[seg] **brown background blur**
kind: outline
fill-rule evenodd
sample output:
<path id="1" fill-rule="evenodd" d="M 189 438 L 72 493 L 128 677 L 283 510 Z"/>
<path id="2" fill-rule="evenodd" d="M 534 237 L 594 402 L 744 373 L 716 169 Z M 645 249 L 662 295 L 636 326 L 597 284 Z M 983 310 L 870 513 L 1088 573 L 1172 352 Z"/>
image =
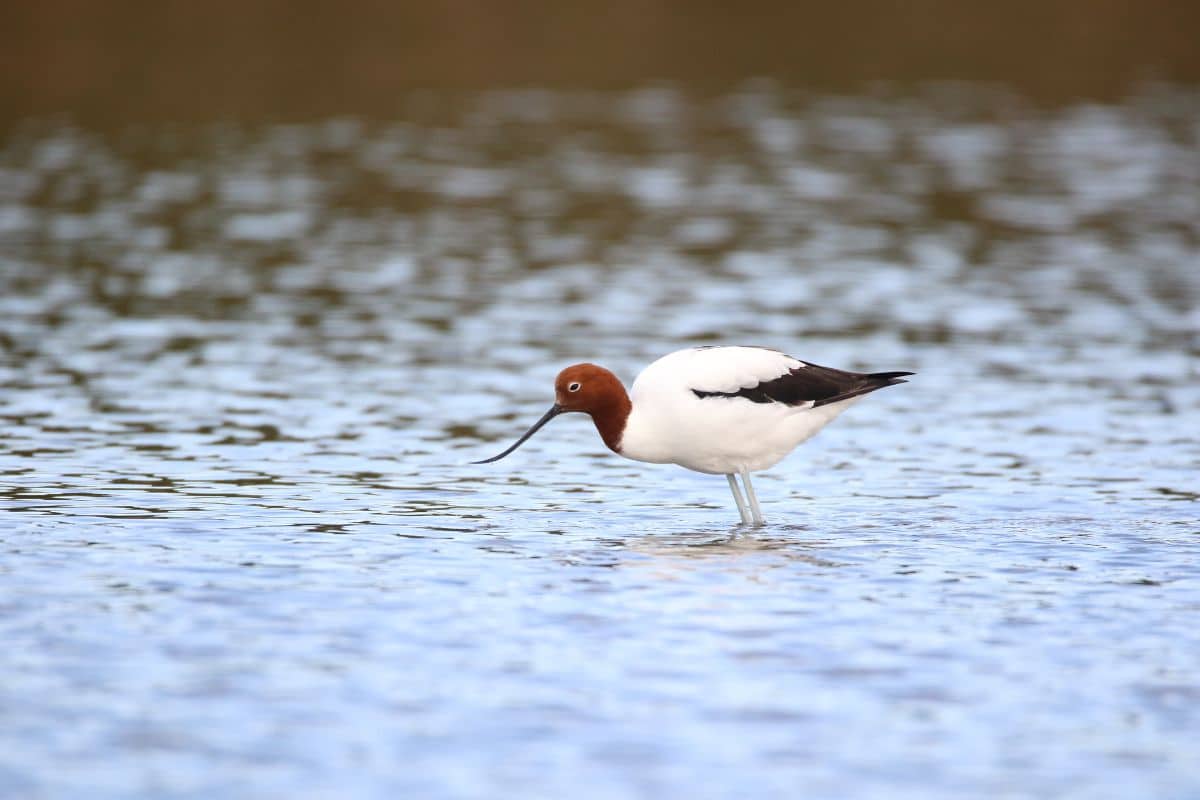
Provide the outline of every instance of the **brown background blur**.
<path id="1" fill-rule="evenodd" d="M 1189 0 L 1047 0 L 985 3 L 972 0 L 915 0 L 911 2 L 688 2 L 684 0 L 621 0 L 584 4 L 559 0 L 329 3 L 306 0 L 16 0 L 0 11 L 0 122 L 62 112 L 93 121 L 236 118 L 305 118 L 341 112 L 383 117 L 395 113 L 406 90 L 511 86 L 614 88 L 665 80 L 702 90 L 724 88 L 753 77 L 772 77 L 785 85 L 818 90 L 855 90 L 876 79 L 900 84 L 929 79 L 987 80 L 1006 83 L 1035 101 L 1047 103 L 1118 96 L 1147 79 L 1200 84 L 1200 3 Z"/>

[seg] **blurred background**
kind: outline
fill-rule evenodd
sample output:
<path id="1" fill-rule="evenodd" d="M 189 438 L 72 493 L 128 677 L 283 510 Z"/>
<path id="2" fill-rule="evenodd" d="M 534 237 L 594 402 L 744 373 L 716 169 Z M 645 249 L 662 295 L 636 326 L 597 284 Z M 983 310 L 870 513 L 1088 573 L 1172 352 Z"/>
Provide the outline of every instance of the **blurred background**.
<path id="1" fill-rule="evenodd" d="M 1050 103 L 1119 98 L 1144 81 L 1188 82 L 1200 80 L 1200 57 L 1194 44 L 1200 28 L 1200 11 L 1193 4 L 1158 0 L 1061 0 L 979 4 L 937 0 L 900 3 L 863 0 L 839 4 L 769 2 L 729 3 L 623 0 L 592 7 L 544 2 L 350 3 L 217 0 L 209 3 L 52 1 L 9 5 L 0 15 L 0 105 L 8 122 L 23 115 L 62 112 L 108 122 L 155 119 L 304 119 L 340 113 L 392 118 L 403 110 L 403 93 L 415 89 L 480 89 L 506 87 L 621 89 L 663 80 L 710 91 L 726 90 L 749 78 L 771 77 L 791 87 L 820 91 L 856 91 L 873 82 L 901 83 L 951 79 L 1001 83 L 1034 100 Z"/>
<path id="2" fill-rule="evenodd" d="M 588 9 L 571 3 L 49 2 L 0 8 L 0 769 L 0 797 L 577 797 L 1196 798 L 1200 784 L 1200 635 L 1193 619 L 1200 604 L 1200 4 L 1180 2 L 612 2 Z M 477 467 L 545 412 L 560 367 L 595 360 L 630 381 L 646 363 L 676 348 L 717 343 L 769 345 L 831 367 L 918 372 L 910 383 L 869 397 L 778 467 L 755 478 L 769 527 L 740 531 L 724 480 L 615 458 L 583 418 L 560 418 L 505 462 Z"/>

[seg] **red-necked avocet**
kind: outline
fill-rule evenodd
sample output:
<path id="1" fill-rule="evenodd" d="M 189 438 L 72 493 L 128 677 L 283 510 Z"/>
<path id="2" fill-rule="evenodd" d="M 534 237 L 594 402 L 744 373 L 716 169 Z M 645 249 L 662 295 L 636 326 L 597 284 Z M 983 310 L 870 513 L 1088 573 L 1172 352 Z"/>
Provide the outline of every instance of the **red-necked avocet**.
<path id="1" fill-rule="evenodd" d="M 587 362 L 563 368 L 555 380 L 556 403 L 504 453 L 475 463 L 491 463 L 509 455 L 554 417 L 567 412 L 589 413 L 603 441 L 615 453 L 637 461 L 675 464 L 701 473 L 726 475 L 743 524 L 763 525 L 764 520 L 749 474 L 773 466 L 865 394 L 900 383 L 912 372 L 855 373 L 812 364 L 765 347 L 717 346 L 681 350 L 662 357 L 641 371 L 628 394 L 620 380 L 609 370 Z M 747 491 L 744 501 L 735 476 L 740 475 Z"/>

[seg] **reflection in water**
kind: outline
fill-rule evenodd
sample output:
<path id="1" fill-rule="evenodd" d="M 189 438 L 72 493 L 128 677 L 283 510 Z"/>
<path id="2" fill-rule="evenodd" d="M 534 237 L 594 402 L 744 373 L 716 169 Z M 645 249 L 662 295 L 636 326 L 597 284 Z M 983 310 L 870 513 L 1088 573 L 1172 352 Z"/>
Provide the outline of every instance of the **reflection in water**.
<path id="1" fill-rule="evenodd" d="M 235 782 L 274 795 L 346 793 L 429 796 L 551 795 L 786 795 L 802 784 L 815 794 L 944 797 L 995 793 L 1182 796 L 1200 781 L 1194 751 L 1200 720 L 1182 688 L 1196 683 L 1197 439 L 1200 200 L 1194 95 L 1157 88 L 1118 103 L 1016 113 L 1010 96 L 938 85 L 904 97 L 797 96 L 767 87 L 703 99 L 661 88 L 620 94 L 482 93 L 382 124 L 340 118 L 306 125 L 131 128 L 114 134 L 37 121 L 20 125 L 0 148 L 0 632 L 8 646 L 0 667 L 0 794 L 115 797 L 222 793 Z M 551 378 L 566 362 L 601 360 L 626 379 L 659 354 L 704 342 L 765 344 L 852 369 L 896 362 L 920 371 L 921 381 L 885 403 L 864 405 L 756 482 L 772 526 L 749 534 L 732 531 L 724 479 L 625 462 L 605 452 L 585 419 L 564 419 L 512 457 L 506 474 L 468 466 L 546 406 Z"/>
<path id="2" fill-rule="evenodd" d="M 616 545 L 636 552 L 655 556 L 654 563 L 663 566 L 670 558 L 714 558 L 730 568 L 738 568 L 737 558 L 747 556 L 772 555 L 767 568 L 786 566 L 788 562 L 797 561 L 820 567 L 839 567 L 839 563 L 822 556 L 821 546 L 805 540 L 804 534 L 797 531 L 798 526 L 786 526 L 782 535 L 773 536 L 739 527 L 724 531 L 650 534 L 630 537 Z M 757 559 L 753 559 L 748 568 L 756 570 L 765 566 Z"/>

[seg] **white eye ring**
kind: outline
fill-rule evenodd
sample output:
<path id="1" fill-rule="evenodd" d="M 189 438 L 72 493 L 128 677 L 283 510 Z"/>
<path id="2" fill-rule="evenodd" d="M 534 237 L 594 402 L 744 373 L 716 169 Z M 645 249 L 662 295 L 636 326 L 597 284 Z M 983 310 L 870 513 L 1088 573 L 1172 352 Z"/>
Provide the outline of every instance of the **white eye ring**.
<path id="1" fill-rule="evenodd" d="M 578 382 L 573 382 L 568 385 L 568 391 L 573 393 L 579 391 L 582 385 Z"/>

